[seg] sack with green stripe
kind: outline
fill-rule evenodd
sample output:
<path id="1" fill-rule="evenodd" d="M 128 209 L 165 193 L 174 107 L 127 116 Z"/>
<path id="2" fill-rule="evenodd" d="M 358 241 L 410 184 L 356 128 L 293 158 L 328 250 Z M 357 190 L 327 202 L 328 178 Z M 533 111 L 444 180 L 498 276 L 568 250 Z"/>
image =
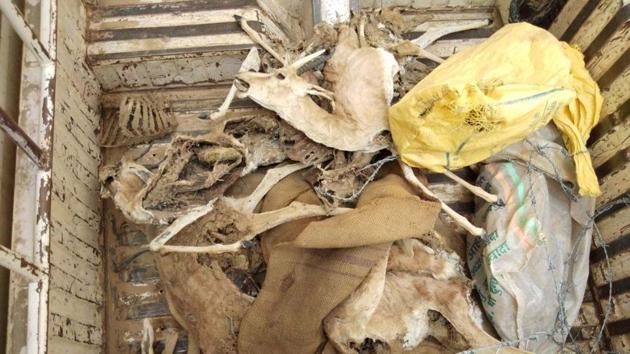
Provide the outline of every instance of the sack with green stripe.
<path id="1" fill-rule="evenodd" d="M 533 162 L 516 159 L 509 161 L 491 162 L 482 166 L 477 184 L 483 188 L 499 196 L 501 203 L 490 204 L 480 199 L 476 200 L 475 224 L 483 227 L 488 231 L 484 238 L 469 236 L 467 252 L 468 265 L 486 314 L 503 340 L 516 341 L 521 349 L 538 353 L 557 353 L 566 339 L 569 330 L 577 317 L 587 283 L 592 227 L 590 218 L 594 209 L 594 198 L 576 196 L 562 174 L 571 175 L 570 171 L 563 171 L 546 174 L 547 167 L 573 166 L 564 164 L 559 154 L 559 159 L 553 158 L 551 166 L 543 159 Z M 500 154 L 506 157 L 526 148 L 534 155 L 540 150 L 555 143 L 531 138 L 529 143 L 511 147 Z"/>

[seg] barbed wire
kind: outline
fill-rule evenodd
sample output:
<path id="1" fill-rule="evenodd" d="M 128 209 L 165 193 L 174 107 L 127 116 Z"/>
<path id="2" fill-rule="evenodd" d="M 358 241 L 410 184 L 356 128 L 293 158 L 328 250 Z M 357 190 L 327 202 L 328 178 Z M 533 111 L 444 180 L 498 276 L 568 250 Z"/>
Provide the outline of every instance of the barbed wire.
<path id="1" fill-rule="evenodd" d="M 526 351 L 531 341 L 551 340 L 558 345 L 561 350 L 570 350 L 577 353 L 583 352 L 576 340 L 571 333 L 572 323 L 568 322 L 566 303 L 568 294 L 577 285 L 568 282 L 563 273 L 557 280 L 552 254 L 548 248 L 550 244 L 546 242 L 544 246 L 551 275 L 554 280 L 554 289 L 559 307 L 554 326 L 551 331 L 533 333 L 514 340 L 502 340 L 497 345 L 466 350 L 461 352 L 467 354 L 483 352 L 496 348 L 498 353 L 502 348 L 511 347 L 521 347 Z M 606 285 L 608 289 L 608 295 L 606 307 L 596 337 L 590 339 L 590 353 L 597 351 L 603 338 L 605 328 L 612 310 L 612 268 L 606 245 L 595 222 L 599 217 L 619 205 L 630 206 L 630 196 L 626 195 L 609 202 L 589 213 L 588 220 L 585 226 L 580 230 L 577 239 L 563 264 L 565 272 L 573 270 L 575 263 L 579 257 L 579 249 L 583 242 L 588 242 L 583 239 L 589 235 L 602 248 L 605 267 L 605 277 Z M 575 187 L 562 178 L 553 160 L 547 155 L 546 151 L 551 149 L 560 150 L 562 156 L 567 159 L 572 157 L 565 149 L 555 144 L 547 143 L 537 144 L 525 138 L 524 142 L 531 148 L 528 161 L 506 158 L 507 161 L 526 166 L 527 180 L 529 184 L 528 194 L 535 212 L 538 212 L 537 203 L 534 193 L 534 185 L 533 172 L 536 171 L 558 182 L 566 197 L 572 202 L 577 202 L 580 196 L 575 193 Z M 537 168 L 532 161 L 535 153 L 546 160 L 552 168 L 553 173 Z M 581 307 L 582 303 L 574 305 Z M 585 290 L 588 291 L 588 283 Z"/>

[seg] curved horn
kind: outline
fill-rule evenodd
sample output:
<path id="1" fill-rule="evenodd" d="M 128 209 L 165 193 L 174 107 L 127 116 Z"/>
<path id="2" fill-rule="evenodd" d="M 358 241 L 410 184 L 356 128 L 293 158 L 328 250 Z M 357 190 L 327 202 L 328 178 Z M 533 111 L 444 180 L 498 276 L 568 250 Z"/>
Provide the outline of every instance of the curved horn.
<path id="1" fill-rule="evenodd" d="M 322 50 L 315 52 L 297 60 L 288 66 L 289 69 L 297 70 L 302 66 L 307 63 L 313 60 L 321 55 L 325 52 L 325 49 L 322 49 Z"/>

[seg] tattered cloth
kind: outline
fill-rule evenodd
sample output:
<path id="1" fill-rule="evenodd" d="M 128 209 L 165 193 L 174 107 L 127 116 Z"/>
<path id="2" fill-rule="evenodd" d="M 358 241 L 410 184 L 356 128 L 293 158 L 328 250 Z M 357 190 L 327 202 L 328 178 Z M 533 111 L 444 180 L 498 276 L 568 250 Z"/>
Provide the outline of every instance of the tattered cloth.
<path id="1" fill-rule="evenodd" d="M 433 229 L 440 207 L 438 202 L 421 200 L 400 176 L 388 175 L 382 179 L 369 184 L 361 196 L 355 211 L 319 221 L 306 219 L 279 226 L 263 235 L 263 250 L 268 261 L 268 270 L 262 290 L 243 320 L 240 329 L 238 347 L 239 353 L 314 353 L 323 348 L 327 342 L 322 322 L 331 311 L 348 297 L 363 281 L 373 267 L 388 255 L 392 241 L 420 236 L 429 232 Z M 307 183 L 295 174 L 284 179 L 268 194 L 263 204 L 263 211 L 278 209 L 294 201 L 317 204 L 321 202 Z"/>

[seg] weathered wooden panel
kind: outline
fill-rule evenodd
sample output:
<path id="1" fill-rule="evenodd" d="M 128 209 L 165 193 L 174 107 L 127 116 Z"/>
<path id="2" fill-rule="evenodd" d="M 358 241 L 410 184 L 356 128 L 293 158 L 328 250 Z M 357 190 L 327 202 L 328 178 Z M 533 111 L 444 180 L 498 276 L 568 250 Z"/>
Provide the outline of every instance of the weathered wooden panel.
<path id="1" fill-rule="evenodd" d="M 558 38 L 562 38 L 580 12 L 587 4 L 590 0 L 571 0 L 566 4 L 550 26 L 549 31 L 553 34 Z"/>
<path id="2" fill-rule="evenodd" d="M 611 299 L 611 308 L 609 314 L 609 322 L 612 322 L 622 320 L 628 317 L 628 314 L 630 314 L 630 292 L 617 295 L 613 295 Z M 608 295 L 602 301 L 602 308 L 605 309 L 608 303 Z"/>
<path id="3" fill-rule="evenodd" d="M 213 10 L 185 11 L 187 12 L 171 11 L 173 12 L 142 14 L 136 15 L 132 14 L 124 16 L 101 17 L 97 10 L 89 25 L 90 35 L 90 40 L 98 40 L 100 34 L 96 31 L 106 31 L 103 35 L 106 37 L 114 34 L 113 30 L 128 29 L 136 29 L 158 27 L 180 26 L 184 25 L 188 26 L 204 24 L 219 24 L 232 23 L 237 24 L 234 20 L 234 14 L 248 19 L 255 20 L 259 19 L 259 10 L 253 7 L 238 8 Z M 236 29 L 239 29 L 238 24 Z"/>
<path id="4" fill-rule="evenodd" d="M 604 243 L 609 243 L 630 232 L 630 207 L 625 207 L 606 216 L 602 219 L 597 221 L 596 225 L 599 232 Z M 601 243 L 596 236 L 594 240 L 597 247 L 601 246 Z"/>
<path id="5" fill-rule="evenodd" d="M 53 155 L 53 177 L 51 257 L 50 317 L 49 353 L 100 353 L 103 342 L 103 304 L 102 261 L 103 253 L 102 242 L 99 238 L 100 206 L 97 170 L 101 154 L 96 143 L 95 131 L 99 123 L 99 105 L 100 87 L 85 62 L 86 45 L 84 35 L 87 24 L 85 8 L 79 0 L 58 1 L 58 56 L 55 105 L 56 104 Z"/>
<path id="6" fill-rule="evenodd" d="M 592 76 L 595 80 L 599 80 L 617 61 L 627 55 L 627 51 L 630 47 L 630 21 L 626 21 L 612 36 L 592 58 L 588 62 L 587 67 Z"/>
<path id="7" fill-rule="evenodd" d="M 602 30 L 615 15 L 621 7 L 621 0 L 602 0 L 591 13 L 582 26 L 578 30 L 572 38 L 571 43 L 576 45 L 583 50 L 586 50 Z"/>
<path id="8" fill-rule="evenodd" d="M 630 350 L 630 334 L 623 334 L 625 335 L 613 336 L 612 335 L 611 340 L 612 350 L 619 353 L 628 353 Z"/>
<path id="9" fill-rule="evenodd" d="M 420 9 L 425 8 L 456 7 L 487 7 L 494 6 L 496 0 L 359 0 L 359 6 L 363 8 L 378 8 L 388 6 L 399 6 L 416 8 Z"/>
<path id="10" fill-rule="evenodd" d="M 605 260 L 592 265 L 591 269 L 595 285 L 598 286 L 607 285 L 611 280 L 612 282 L 626 278 L 630 276 L 630 252 L 622 253 L 609 257 L 610 269 L 607 265 Z"/>
<path id="11" fill-rule="evenodd" d="M 600 179 L 600 183 L 602 194 L 597 200 L 597 205 L 598 207 L 611 201 L 630 190 L 630 148 L 626 148 L 625 150 L 620 150 L 604 164 L 596 169 L 596 173 Z"/>
<path id="12" fill-rule="evenodd" d="M 93 67 L 95 74 L 98 76 L 104 90 L 109 91 L 132 89 L 155 89 L 167 86 L 186 86 L 198 84 L 205 84 L 229 80 L 236 74 L 245 55 L 246 51 L 233 51 L 229 52 L 211 53 L 199 57 L 185 58 L 177 58 L 165 60 L 148 60 L 131 64 L 126 62 L 107 65 L 97 65 Z"/>

